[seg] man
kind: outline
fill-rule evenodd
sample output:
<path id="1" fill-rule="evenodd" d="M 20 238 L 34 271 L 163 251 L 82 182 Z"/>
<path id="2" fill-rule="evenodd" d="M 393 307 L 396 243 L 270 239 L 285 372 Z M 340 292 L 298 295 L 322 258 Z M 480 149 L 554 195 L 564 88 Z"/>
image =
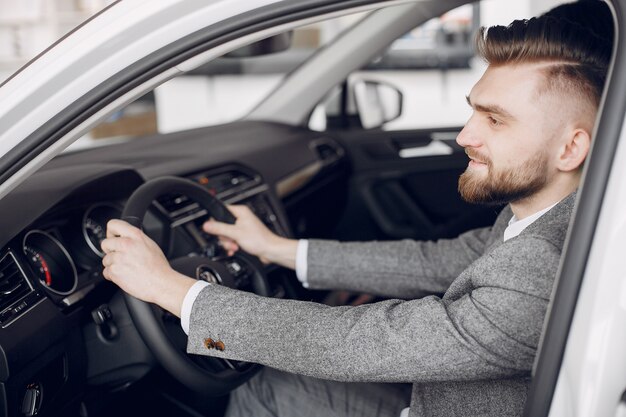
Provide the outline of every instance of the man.
<path id="1" fill-rule="evenodd" d="M 521 414 L 545 314 L 580 179 L 611 54 L 612 22 L 608 6 L 598 0 L 563 5 L 537 18 L 480 32 L 476 50 L 490 65 L 466 99 L 474 112 L 457 139 L 471 159 L 459 182 L 459 192 L 467 201 L 479 203 L 509 203 L 492 227 L 468 232 L 453 240 L 349 243 L 313 240 L 298 242 L 274 235 L 244 207 L 230 207 L 237 218 L 235 226 L 209 221 L 204 230 L 220 236 L 223 246 L 231 253 L 241 248 L 265 260 L 296 269 L 300 280 L 310 288 L 340 288 L 400 298 L 356 307 L 331 307 L 300 301 L 270 299 L 196 281 L 173 271 L 157 246 L 139 230 L 117 219 L 110 222 L 104 243 L 104 275 L 132 295 L 157 304 L 179 316 L 189 335 L 188 352 L 261 363 L 292 374 L 267 369 L 234 394 L 230 410 L 231 415 L 277 416 L 290 415 L 395 415 L 406 404 L 402 387 L 334 382 L 328 381 L 413 382 L 410 416 L 500 416 Z M 220 336 L 225 350 L 206 350 L 203 341 Z M 420 298 L 426 292 L 446 294 Z"/>

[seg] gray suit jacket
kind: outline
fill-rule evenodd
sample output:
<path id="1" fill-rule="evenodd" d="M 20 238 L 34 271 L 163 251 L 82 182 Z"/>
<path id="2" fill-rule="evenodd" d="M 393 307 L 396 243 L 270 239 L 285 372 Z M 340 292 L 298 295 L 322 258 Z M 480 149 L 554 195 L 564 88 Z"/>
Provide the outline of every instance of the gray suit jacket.
<path id="1" fill-rule="evenodd" d="M 401 298 L 360 306 L 331 307 L 310 302 L 266 298 L 214 285 L 203 290 L 193 306 L 187 352 L 254 362 L 291 372 L 322 378 L 347 381 L 414 382 L 410 416 L 521 416 L 530 374 L 575 198 L 573 193 L 517 236 L 503 243 L 503 233 L 512 214 L 507 206 L 493 226 L 468 232 L 455 239 L 432 242 L 400 241 L 396 242 L 346 243 L 313 240 L 309 242 L 308 277 L 311 288 L 342 288 Z M 202 342 L 208 337 L 222 339 L 225 351 L 207 350 Z M 428 292 L 445 292 L 444 297 L 430 296 L 417 298 Z"/>

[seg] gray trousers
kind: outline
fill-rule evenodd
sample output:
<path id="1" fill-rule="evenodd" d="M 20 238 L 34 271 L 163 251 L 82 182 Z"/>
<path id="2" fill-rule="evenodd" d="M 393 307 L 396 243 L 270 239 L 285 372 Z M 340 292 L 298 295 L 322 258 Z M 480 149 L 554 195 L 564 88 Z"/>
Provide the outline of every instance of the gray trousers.
<path id="1" fill-rule="evenodd" d="M 409 406 L 411 391 L 411 384 L 346 383 L 319 379 L 282 372 L 266 367 L 248 382 L 232 392 L 226 415 L 228 417 L 375 417 L 399 417 L 402 409 Z"/>

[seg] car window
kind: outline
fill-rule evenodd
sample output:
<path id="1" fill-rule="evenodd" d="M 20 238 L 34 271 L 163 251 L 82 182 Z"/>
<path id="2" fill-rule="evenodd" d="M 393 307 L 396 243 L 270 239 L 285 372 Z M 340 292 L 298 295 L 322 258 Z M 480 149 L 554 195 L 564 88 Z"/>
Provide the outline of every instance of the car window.
<path id="1" fill-rule="evenodd" d="M 291 46 L 284 51 L 258 56 L 240 56 L 236 53 L 227 54 L 178 77 L 172 79 L 113 114 L 72 145 L 68 151 L 116 143 L 136 137 L 160 133 L 170 133 L 231 122 L 244 116 L 275 88 L 284 77 L 317 51 L 368 14 L 361 12 L 300 27 L 291 32 Z"/>
<path id="2" fill-rule="evenodd" d="M 315 130 L 322 130 L 339 124 L 345 126 L 347 122 L 338 120 L 342 115 L 355 116 L 359 113 L 355 100 L 356 85 L 362 81 L 389 86 L 401 94 L 402 108 L 398 118 L 382 123 L 383 129 L 392 130 L 441 127 L 462 125 L 469 115 L 469 107 L 457 97 L 466 94 L 484 69 L 484 65 L 474 59 L 473 36 L 480 23 L 480 4 L 462 6 L 420 25 L 396 40 L 383 52 L 362 68 L 349 75 L 344 85 L 334 88 L 313 113 L 309 126 Z M 343 88 L 347 88 L 349 93 L 343 110 L 341 97 Z M 377 122 L 373 127 L 380 127 Z"/>
<path id="3" fill-rule="evenodd" d="M 309 123 L 310 128 L 320 131 L 335 127 L 354 126 L 363 110 L 358 109 L 355 97 L 358 84 L 364 82 L 385 87 L 380 92 L 383 103 L 383 113 L 395 106 L 397 95 L 401 95 L 401 108 L 398 115 L 394 115 L 393 119 L 369 126 L 362 121 L 356 123 L 360 127 L 381 127 L 386 130 L 422 129 L 463 126 L 471 112 L 464 99 L 484 71 L 486 65 L 474 55 L 473 45 L 477 30 L 482 25 L 506 24 L 516 18 L 525 17 L 528 11 L 507 3 L 488 0 L 482 2 L 461 6 L 418 26 L 394 41 L 388 48 L 363 67 L 349 75 L 344 84 L 336 86 L 317 107 L 312 113 Z M 343 88 L 348 90 L 347 99 L 342 101 Z M 384 94 L 385 90 L 395 89 L 397 94 Z"/>

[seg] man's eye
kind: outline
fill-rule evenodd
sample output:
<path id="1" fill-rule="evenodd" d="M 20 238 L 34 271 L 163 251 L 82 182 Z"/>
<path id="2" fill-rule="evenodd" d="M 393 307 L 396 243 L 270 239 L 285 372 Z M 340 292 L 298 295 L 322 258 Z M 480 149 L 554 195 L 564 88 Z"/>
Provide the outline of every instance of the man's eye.
<path id="1" fill-rule="evenodd" d="M 491 116 L 488 116 L 488 120 L 490 125 L 494 126 L 498 126 L 502 124 L 500 121 Z"/>

